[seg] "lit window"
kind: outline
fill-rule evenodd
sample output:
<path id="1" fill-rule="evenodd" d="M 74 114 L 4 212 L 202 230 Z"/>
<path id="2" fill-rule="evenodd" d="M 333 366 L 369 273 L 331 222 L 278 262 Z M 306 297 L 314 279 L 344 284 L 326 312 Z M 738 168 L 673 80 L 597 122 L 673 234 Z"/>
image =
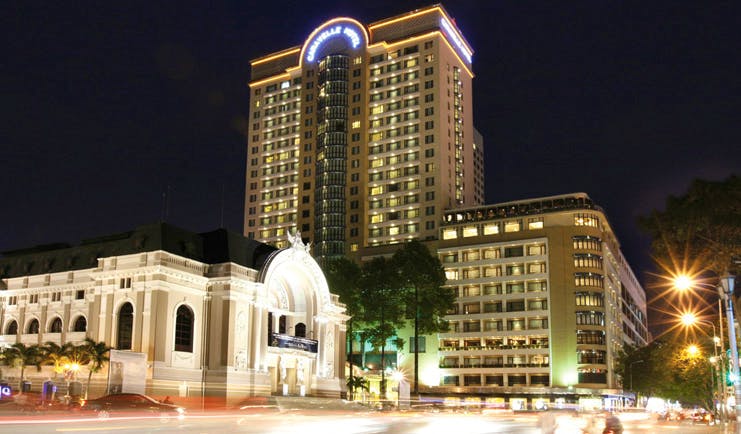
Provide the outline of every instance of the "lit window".
<path id="1" fill-rule="evenodd" d="M 357 129 L 360 128 L 360 121 L 356 121 L 358 120 L 352 122 L 352 127 L 353 129 Z"/>
<path id="2" fill-rule="evenodd" d="M 449 280 L 458 280 L 458 271 L 456 270 L 447 270 L 445 271 L 446 279 Z"/>
<path id="3" fill-rule="evenodd" d="M 478 228 L 475 226 L 468 226 L 463 228 L 463 237 L 470 237 L 477 236 L 478 234 Z"/>
<path id="4" fill-rule="evenodd" d="M 497 223 L 490 223 L 484 225 L 484 235 L 500 234 L 499 228 L 499 224 Z"/>
<path id="5" fill-rule="evenodd" d="M 511 232 L 517 232 L 521 230 L 521 225 L 519 220 L 515 220 L 513 221 L 509 221 L 505 222 L 504 227 L 504 231 L 508 233 Z"/>
<path id="6" fill-rule="evenodd" d="M 533 218 L 528 220 L 528 229 L 531 230 L 537 229 L 541 229 L 544 227 L 544 223 L 543 218 Z"/>
<path id="7" fill-rule="evenodd" d="M 579 213 L 574 215 L 574 222 L 575 226 L 583 226 L 598 227 L 599 223 L 599 219 L 596 215 L 592 214 L 583 214 Z"/>
<path id="8" fill-rule="evenodd" d="M 457 238 L 457 232 L 455 228 L 451 228 L 453 229 L 445 229 L 443 232 L 443 238 L 444 240 L 453 239 Z"/>

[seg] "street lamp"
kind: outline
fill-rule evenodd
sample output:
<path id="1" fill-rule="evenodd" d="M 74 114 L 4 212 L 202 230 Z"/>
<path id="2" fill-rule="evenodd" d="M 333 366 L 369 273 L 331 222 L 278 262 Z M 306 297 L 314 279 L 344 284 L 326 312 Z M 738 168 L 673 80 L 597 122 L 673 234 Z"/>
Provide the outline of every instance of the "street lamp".
<path id="1" fill-rule="evenodd" d="M 733 382 L 734 386 L 737 428 L 737 431 L 741 430 L 741 379 L 739 376 L 739 367 L 738 350 L 736 338 L 733 305 L 733 296 L 735 277 L 727 273 L 720 278 L 720 284 L 717 289 L 721 299 L 725 300 L 728 325 L 729 345 L 731 350 Z"/>
<path id="2" fill-rule="evenodd" d="M 681 315 L 681 321 L 685 326 L 689 327 L 699 323 L 710 325 L 713 330 L 713 344 L 714 356 L 710 359 L 714 360 L 710 363 L 715 363 L 715 361 L 720 360 L 718 355 L 717 346 L 721 344 L 722 340 L 717 336 L 714 322 L 700 320 L 695 313 L 688 312 Z M 724 396 L 722 382 L 723 384 L 722 363 L 719 363 L 718 376 L 719 374 L 718 387 L 718 399 L 721 404 L 721 409 L 724 407 Z M 699 350 L 696 345 L 691 345 L 688 349 L 690 356 L 694 356 Z M 723 411 L 719 412 L 723 420 Z M 692 350 L 694 347 L 694 353 Z M 722 321 L 720 325 L 722 326 Z"/>
<path id="3" fill-rule="evenodd" d="M 677 276 L 674 280 L 674 285 L 678 290 L 683 291 L 687 290 L 691 288 L 693 284 L 693 280 L 689 276 L 681 274 Z"/>

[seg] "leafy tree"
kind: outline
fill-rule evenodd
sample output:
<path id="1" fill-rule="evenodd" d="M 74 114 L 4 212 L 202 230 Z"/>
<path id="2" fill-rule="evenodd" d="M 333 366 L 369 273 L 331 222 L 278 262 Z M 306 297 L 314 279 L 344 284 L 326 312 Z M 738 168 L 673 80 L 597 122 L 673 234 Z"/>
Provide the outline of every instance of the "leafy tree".
<path id="1" fill-rule="evenodd" d="M 390 261 L 383 257 L 376 257 L 362 265 L 361 269 L 360 292 L 363 307 L 361 319 L 364 324 L 363 334 L 375 349 L 381 349 L 381 394 L 385 395 L 386 390 L 385 377 L 385 348 L 388 340 L 396 335 L 399 328 L 403 327 L 405 316 L 402 294 L 395 284 L 395 274 Z M 403 341 L 398 340 L 397 345 L 402 345 Z"/>
<path id="2" fill-rule="evenodd" d="M 654 341 L 643 347 L 627 347 L 618 357 L 618 365 L 615 372 L 622 378 L 624 388 L 632 388 L 634 392 L 646 397 L 659 396 L 666 399 L 677 400 L 685 404 L 698 405 L 712 409 L 713 386 L 707 379 L 713 374 L 707 357 L 700 354 L 693 355 L 687 351 L 687 344 L 675 336 L 669 336 Z"/>
<path id="3" fill-rule="evenodd" d="M 713 386 L 713 381 L 708 381 L 708 377 L 712 375 L 712 369 L 707 357 L 700 354 L 693 354 L 685 347 L 675 348 L 674 352 L 673 367 L 671 371 L 673 375 L 673 381 L 668 385 L 672 386 L 666 391 L 666 396 L 684 403 L 694 405 L 698 405 L 706 409 L 713 409 L 713 397 L 714 393 Z"/>
<path id="4" fill-rule="evenodd" d="M 324 270 L 330 291 L 334 294 L 338 295 L 340 300 L 346 307 L 346 313 L 351 317 L 347 322 L 347 329 L 346 338 L 348 350 L 347 359 L 350 366 L 350 379 L 353 375 L 353 356 L 354 326 L 356 319 L 362 315 L 362 306 L 359 287 L 359 283 L 361 275 L 361 269 L 356 263 L 345 257 L 335 257 L 327 260 L 324 265 Z M 352 389 L 350 389 L 350 397 L 352 397 Z"/>
<path id="5" fill-rule="evenodd" d="M 418 344 L 420 335 L 447 331 L 448 323 L 443 320 L 444 315 L 454 306 L 455 294 L 452 288 L 444 287 L 446 280 L 444 270 L 437 256 L 431 254 L 428 248 L 417 240 L 413 240 L 404 244 L 391 258 L 391 264 L 395 271 L 396 282 L 394 286 L 399 286 L 403 296 L 403 301 L 406 307 L 406 318 L 413 321 L 414 327 L 414 381 L 413 392 L 418 394 Z"/>
<path id="6" fill-rule="evenodd" d="M 685 194 L 677 197 L 671 196 L 667 199 L 664 211 L 653 210 L 648 216 L 639 218 L 639 223 L 652 237 L 652 254 L 668 271 L 687 270 L 694 268 L 700 268 L 694 271 L 711 271 L 718 275 L 728 272 L 734 272 L 734 260 L 741 258 L 741 178 L 735 175 L 721 181 L 694 180 Z"/>

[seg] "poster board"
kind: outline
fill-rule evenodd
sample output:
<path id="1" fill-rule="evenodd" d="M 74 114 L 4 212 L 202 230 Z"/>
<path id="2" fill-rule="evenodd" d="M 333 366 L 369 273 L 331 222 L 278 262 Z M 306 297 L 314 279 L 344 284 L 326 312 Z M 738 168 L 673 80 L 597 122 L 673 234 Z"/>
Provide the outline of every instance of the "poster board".
<path id="1" fill-rule="evenodd" d="M 145 393 L 147 370 L 147 363 L 146 354 L 128 351 L 111 350 L 110 354 L 108 384 L 108 393 Z"/>

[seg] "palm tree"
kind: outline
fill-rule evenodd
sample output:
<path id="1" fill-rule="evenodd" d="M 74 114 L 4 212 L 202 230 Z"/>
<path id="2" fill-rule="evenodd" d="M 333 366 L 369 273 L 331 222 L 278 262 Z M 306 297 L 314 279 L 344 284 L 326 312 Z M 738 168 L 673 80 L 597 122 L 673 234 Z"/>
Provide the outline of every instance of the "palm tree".
<path id="1" fill-rule="evenodd" d="M 53 365 L 54 377 L 56 380 L 57 374 L 64 372 L 64 366 L 70 363 L 69 355 L 72 347 L 72 343 L 66 343 L 61 346 L 55 342 L 47 341 L 44 346 L 40 348 L 42 359 L 43 364 Z"/>
<path id="2" fill-rule="evenodd" d="M 3 347 L 0 347 L 0 379 L 4 378 L 3 377 L 2 369 L 1 368 L 2 366 L 7 364 L 8 362 L 7 357 L 7 349 Z"/>
<path id="3" fill-rule="evenodd" d="M 354 395 L 356 390 L 369 391 L 369 386 L 368 381 L 365 377 L 359 376 L 350 375 L 346 381 L 347 387 L 349 391 L 350 399 L 354 399 Z"/>
<path id="4" fill-rule="evenodd" d="M 20 367 L 21 371 L 19 389 L 23 392 L 23 385 L 25 378 L 25 366 L 36 366 L 39 371 L 41 370 L 41 365 L 42 359 L 39 345 L 33 345 L 27 346 L 22 343 L 15 343 L 7 350 L 5 355 L 8 365 Z"/>
<path id="5" fill-rule="evenodd" d="M 110 359 L 108 354 L 113 347 L 107 346 L 105 342 L 98 342 L 86 336 L 85 342 L 81 346 L 83 349 L 86 357 L 85 361 L 88 366 L 89 373 L 85 392 L 87 400 L 87 395 L 90 385 L 92 374 L 99 372 Z"/>

